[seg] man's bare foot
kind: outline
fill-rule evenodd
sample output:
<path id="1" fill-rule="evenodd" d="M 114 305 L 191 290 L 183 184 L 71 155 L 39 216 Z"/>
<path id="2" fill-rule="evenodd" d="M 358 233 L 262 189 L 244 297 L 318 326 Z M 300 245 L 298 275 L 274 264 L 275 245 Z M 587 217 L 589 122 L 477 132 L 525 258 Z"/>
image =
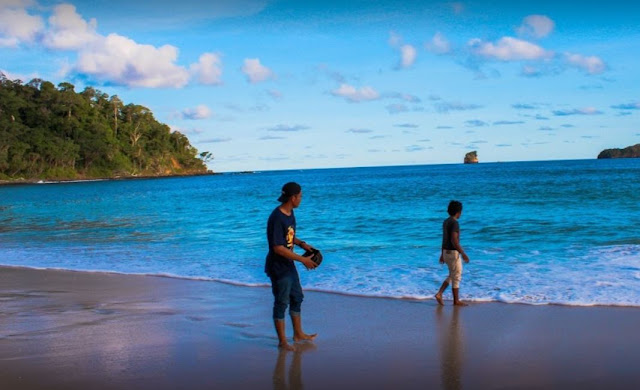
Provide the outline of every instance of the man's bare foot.
<path id="1" fill-rule="evenodd" d="M 460 301 L 456 301 L 458 302 L 454 302 L 454 306 L 468 306 L 468 304 L 464 302 Z"/>
<path id="2" fill-rule="evenodd" d="M 442 299 L 442 294 L 439 294 L 439 293 L 435 295 L 435 299 L 436 299 L 439 305 L 444 305 L 444 303 Z"/>
<path id="3" fill-rule="evenodd" d="M 278 346 L 279 349 L 281 350 L 290 351 L 294 351 L 296 350 L 295 346 L 293 346 L 288 343 L 280 343 Z"/>
<path id="4" fill-rule="evenodd" d="M 295 334 L 294 337 L 294 342 L 311 341 L 312 341 L 317 337 L 317 333 L 315 334 L 310 334 L 303 333 L 299 334 Z"/>

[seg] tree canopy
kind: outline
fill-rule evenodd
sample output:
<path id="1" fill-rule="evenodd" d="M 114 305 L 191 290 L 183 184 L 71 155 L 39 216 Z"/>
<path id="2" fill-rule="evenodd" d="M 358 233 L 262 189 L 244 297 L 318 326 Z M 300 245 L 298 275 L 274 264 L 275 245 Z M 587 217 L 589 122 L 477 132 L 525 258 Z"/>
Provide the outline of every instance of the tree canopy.
<path id="1" fill-rule="evenodd" d="M 214 157 L 208 152 L 199 153 L 190 143 L 186 136 L 157 121 L 148 108 L 131 103 L 126 105 L 116 96 L 111 96 L 91 87 L 87 87 L 81 92 L 76 92 L 72 84 L 65 82 L 58 84 L 57 89 L 51 82 L 35 79 L 25 84 L 18 80 L 9 80 L 0 72 L 0 179 L 52 179 L 105 178 L 129 176 L 157 176 L 207 173 L 206 163 Z"/>

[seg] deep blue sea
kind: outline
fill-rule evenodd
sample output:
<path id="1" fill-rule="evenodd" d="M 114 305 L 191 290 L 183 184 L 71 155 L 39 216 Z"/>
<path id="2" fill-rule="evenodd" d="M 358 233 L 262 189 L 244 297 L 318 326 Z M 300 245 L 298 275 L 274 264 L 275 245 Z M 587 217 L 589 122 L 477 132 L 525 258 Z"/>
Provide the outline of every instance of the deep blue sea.
<path id="1" fill-rule="evenodd" d="M 461 296 L 468 301 L 491 301 L 543 304 L 640 306 L 640 159 L 597 160 L 494 163 L 282 171 L 176 178 L 38 184 L 0 187 L 0 264 L 32 267 L 161 275 L 229 282 L 246 286 L 269 285 L 263 269 L 267 245 L 265 235 L 266 221 L 285 182 L 297 180 L 303 187 L 303 202 L 297 210 L 298 237 L 324 251 L 324 262 L 317 270 L 307 271 L 298 264 L 304 289 L 359 295 L 431 300 L 448 271 L 438 263 L 442 230 L 449 200 L 457 199 L 465 205 L 460 221 L 461 241 L 472 261 L 464 267 Z"/>

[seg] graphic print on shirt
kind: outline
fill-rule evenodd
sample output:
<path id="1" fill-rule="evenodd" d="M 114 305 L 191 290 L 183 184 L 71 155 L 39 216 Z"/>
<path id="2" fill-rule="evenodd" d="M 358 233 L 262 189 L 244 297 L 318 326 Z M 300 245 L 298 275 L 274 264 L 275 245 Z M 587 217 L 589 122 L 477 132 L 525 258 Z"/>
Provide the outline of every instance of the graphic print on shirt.
<path id="1" fill-rule="evenodd" d="M 287 248 L 293 250 L 295 232 L 292 226 L 289 226 L 287 231 L 286 240 L 287 244 Z"/>

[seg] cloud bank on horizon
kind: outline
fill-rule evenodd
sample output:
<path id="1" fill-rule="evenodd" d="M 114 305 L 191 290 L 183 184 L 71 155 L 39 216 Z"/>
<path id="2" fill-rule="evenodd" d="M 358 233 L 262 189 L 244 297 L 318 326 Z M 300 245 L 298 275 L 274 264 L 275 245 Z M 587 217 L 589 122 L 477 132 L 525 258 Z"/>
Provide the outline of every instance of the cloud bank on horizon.
<path id="1" fill-rule="evenodd" d="M 189 130 L 196 147 L 225 142 L 225 149 L 213 150 L 215 170 L 235 170 L 457 162 L 472 147 L 488 160 L 591 158 L 599 148 L 637 143 L 638 128 L 634 118 L 640 106 L 640 97 L 630 85 L 640 85 L 632 57 L 639 47 L 640 34 L 629 17 L 637 8 L 605 16 L 611 1 L 578 10 L 546 0 L 535 4 L 491 8 L 490 2 L 418 1 L 396 6 L 390 1 L 356 2 L 349 5 L 324 5 L 320 2 L 218 1 L 206 4 L 193 0 L 169 7 L 166 0 L 134 2 L 115 0 L 108 5 L 85 1 L 0 0 L 0 70 L 10 79 L 42 78 L 60 82 L 69 80 L 80 86 L 96 86 L 151 108 L 174 129 L 188 128 L 188 121 L 197 121 L 199 127 Z M 301 143 L 320 152 L 301 159 L 296 151 Z M 537 121 L 574 120 L 545 127 L 545 135 Z M 483 143 L 469 138 L 473 132 L 485 132 Z M 135 23 L 117 23 L 125 16 Z M 574 145 L 567 154 L 567 143 Z"/>

